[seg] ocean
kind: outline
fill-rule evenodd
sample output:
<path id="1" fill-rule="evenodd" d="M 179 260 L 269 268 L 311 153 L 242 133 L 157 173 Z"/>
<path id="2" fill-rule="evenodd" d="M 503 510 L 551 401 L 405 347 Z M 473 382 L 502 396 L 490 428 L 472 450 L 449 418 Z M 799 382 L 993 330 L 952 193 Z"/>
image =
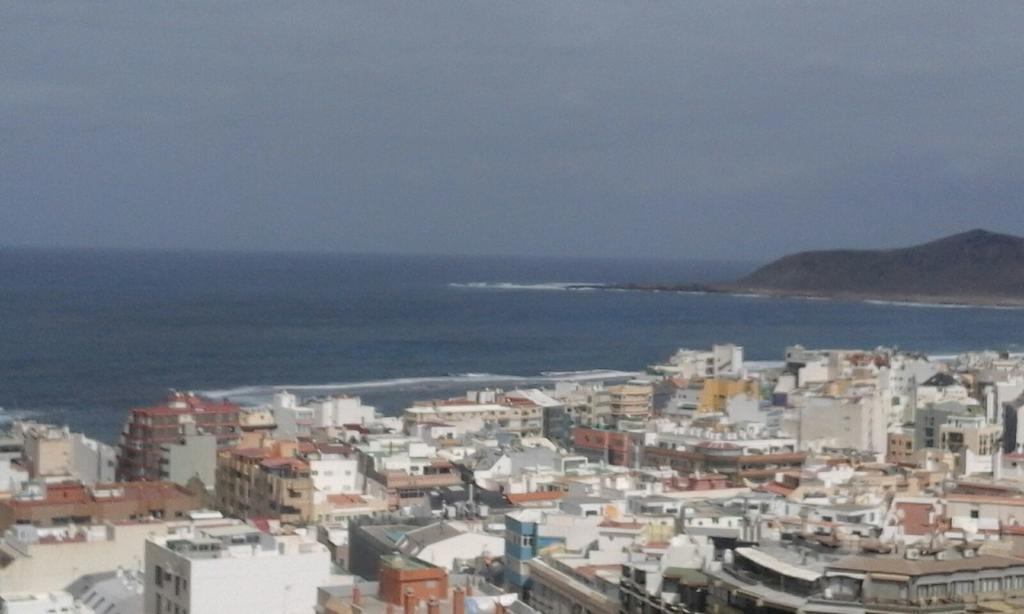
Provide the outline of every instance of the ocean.
<path id="1" fill-rule="evenodd" d="M 682 346 L 703 347 L 719 341 L 743 344 L 748 360 L 780 360 L 784 347 L 797 343 L 812 347 L 870 347 L 889 345 L 943 355 L 984 348 L 1018 351 L 1024 347 L 1023 310 L 738 296 L 564 289 L 566 283 L 665 282 L 707 282 L 731 279 L 754 268 L 752 263 L 644 261 L 518 257 L 475 257 L 13 249 L 0 249 L 0 405 L 11 415 L 26 415 L 60 422 L 113 443 L 129 408 L 159 402 L 170 389 L 198 391 L 253 404 L 280 386 L 309 395 L 333 391 L 355 393 L 387 413 L 395 413 L 414 399 L 450 396 L 473 386 L 507 386 L 568 377 L 609 377 L 639 370 Z"/>

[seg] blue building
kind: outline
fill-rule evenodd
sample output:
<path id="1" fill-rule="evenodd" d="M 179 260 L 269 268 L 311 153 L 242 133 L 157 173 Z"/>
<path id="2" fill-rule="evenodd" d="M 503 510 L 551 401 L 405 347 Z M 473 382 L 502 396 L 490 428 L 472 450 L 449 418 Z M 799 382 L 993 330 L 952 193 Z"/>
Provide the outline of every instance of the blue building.
<path id="1" fill-rule="evenodd" d="M 565 539 L 543 523 L 545 513 L 540 510 L 522 510 L 505 516 L 505 579 L 510 588 L 516 590 L 523 599 L 528 601 L 531 584 L 528 567 L 524 563 L 535 557 L 538 553 L 548 547 L 565 543 Z"/>

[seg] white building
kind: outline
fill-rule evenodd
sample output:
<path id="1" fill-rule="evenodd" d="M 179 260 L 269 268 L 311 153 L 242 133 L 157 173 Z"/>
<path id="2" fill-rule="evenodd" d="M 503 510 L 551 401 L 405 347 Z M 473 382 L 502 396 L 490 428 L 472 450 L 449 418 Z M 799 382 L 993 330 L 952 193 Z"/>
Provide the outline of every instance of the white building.
<path id="1" fill-rule="evenodd" d="M 663 374 L 687 378 L 740 377 L 744 376 L 744 351 L 742 346 L 731 344 L 715 345 L 709 350 L 680 349 L 664 364 L 652 365 L 652 370 Z"/>
<path id="2" fill-rule="evenodd" d="M 401 552 L 450 571 L 460 571 L 462 566 L 478 557 L 499 557 L 504 553 L 505 543 L 504 537 L 486 533 L 461 522 L 440 522 L 407 532 L 397 543 L 397 548 Z"/>
<path id="3" fill-rule="evenodd" d="M 472 433 L 491 428 L 524 436 L 534 436 L 543 434 L 544 408 L 518 390 L 516 394 L 505 395 L 502 391 L 491 390 L 469 391 L 465 398 L 443 400 L 418 403 L 404 410 L 402 417 L 408 431 L 414 430 L 419 423 L 438 423 L 458 428 L 459 433 Z"/>
<path id="4" fill-rule="evenodd" d="M 360 493 L 363 489 L 363 480 L 359 471 L 357 457 L 347 457 L 340 454 L 318 453 L 311 453 L 307 458 L 314 490 L 319 493 L 328 494 L 341 494 Z"/>
<path id="5" fill-rule="evenodd" d="M 5 438 L 0 441 L 0 492 L 12 494 L 17 494 L 30 478 L 29 473 L 21 461 L 22 455 L 22 441 L 12 438 Z"/>
<path id="6" fill-rule="evenodd" d="M 315 610 L 318 586 L 333 584 L 330 574 L 330 556 L 326 547 L 302 532 L 290 535 L 269 535 L 247 524 L 199 530 L 188 536 L 155 538 L 146 543 L 145 614 L 163 614 L 173 612 L 193 614 L 250 614 L 256 612 L 279 612 L 283 614 L 307 614 Z"/>
<path id="7" fill-rule="evenodd" d="M 21 440 L 23 447 L 22 456 L 31 478 L 37 478 L 47 481 L 75 480 L 87 485 L 110 482 L 115 480 L 116 452 L 114 448 L 87 437 L 80 433 L 72 433 L 66 425 L 62 427 L 28 421 L 16 421 L 13 425 L 14 438 Z"/>
<path id="8" fill-rule="evenodd" d="M 301 405 L 297 396 L 286 391 L 279 391 L 272 396 L 269 409 L 277 426 L 277 433 L 282 436 L 308 435 L 315 429 L 340 429 L 347 425 L 360 425 L 374 422 L 376 418 L 375 407 L 362 404 L 360 397 L 341 395 L 312 399 Z"/>
<path id="9" fill-rule="evenodd" d="M 0 614 L 92 614 L 94 610 L 76 602 L 75 598 L 69 593 L 65 591 L 57 591 L 49 593 L 33 593 L 8 595 L 0 598 Z"/>
<path id="10" fill-rule="evenodd" d="M 83 526 L 70 526 L 47 528 L 28 526 L 15 526 L 5 534 L 0 544 L 0 555 L 6 562 L 0 566 L 0 594 L 49 592 L 63 589 L 83 575 L 90 573 L 110 572 L 119 569 L 142 570 L 146 539 L 167 535 L 193 525 L 222 524 L 239 521 L 221 519 L 220 514 L 212 513 L 211 518 L 202 520 L 151 521 Z"/>
<path id="11" fill-rule="evenodd" d="M 819 450 L 826 447 L 857 449 L 882 453 L 886 452 L 888 415 L 887 406 L 880 402 L 873 389 L 862 394 L 839 397 L 823 396 L 807 397 L 805 405 L 800 409 L 798 433 L 801 448 Z"/>
<path id="12" fill-rule="evenodd" d="M 971 401 L 968 389 L 953 376 L 947 373 L 938 373 L 927 380 L 918 384 L 916 394 L 918 407 L 950 401 L 964 403 Z"/>
<path id="13" fill-rule="evenodd" d="M 111 572 L 87 574 L 63 590 L 38 593 L 6 594 L 0 597 L 0 614 L 137 614 L 142 611 L 142 599 L 144 584 L 140 572 L 119 569 Z"/>
<path id="14" fill-rule="evenodd" d="M 726 401 L 725 412 L 731 421 L 736 422 L 741 422 L 766 423 L 767 415 L 762 409 L 760 400 L 753 396 L 742 394 L 729 397 Z"/>
<path id="15" fill-rule="evenodd" d="M 896 424 L 913 421 L 918 404 L 917 393 L 918 385 L 928 380 L 945 367 L 942 364 L 930 361 L 922 356 L 901 354 L 897 353 L 890 360 L 889 366 L 879 370 L 876 384 L 891 398 L 891 412 L 889 420 L 890 424 Z"/>
<path id="16" fill-rule="evenodd" d="M 197 432 L 195 424 L 186 424 L 184 432 L 178 440 L 163 445 L 165 463 L 161 469 L 163 479 L 185 486 L 194 478 L 198 478 L 208 490 L 213 490 L 215 485 L 216 463 L 218 445 L 216 435 Z"/>
<path id="17" fill-rule="evenodd" d="M 338 395 L 324 398 L 312 399 L 305 404 L 313 410 L 313 428 L 337 428 L 351 424 L 367 424 L 375 421 L 376 415 L 375 407 L 362 404 L 361 398 L 357 396 Z"/>

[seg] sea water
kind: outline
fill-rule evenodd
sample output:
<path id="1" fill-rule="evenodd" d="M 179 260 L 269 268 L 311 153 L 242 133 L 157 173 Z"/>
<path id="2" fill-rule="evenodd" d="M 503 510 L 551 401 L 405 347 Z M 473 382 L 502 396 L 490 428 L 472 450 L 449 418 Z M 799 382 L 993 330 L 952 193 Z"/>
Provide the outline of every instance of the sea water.
<path id="1" fill-rule="evenodd" d="M 1023 310 L 975 308 L 948 309 L 917 305 L 660 292 L 573 290 L 571 284 L 704 282 L 730 280 L 750 270 L 755 264 L 511 257 L 472 257 L 79 250 L 0 249 L 0 404 L 11 414 L 25 414 L 62 422 L 108 441 L 115 440 L 127 409 L 160 401 L 170 389 L 200 391 L 254 404 L 282 386 L 304 396 L 337 392 L 357 394 L 389 414 L 415 399 L 449 396 L 473 387 L 526 385 L 570 378 L 599 380 L 621 378 L 665 357 L 681 346 L 702 347 L 721 341 L 743 344 L 749 360 L 779 360 L 786 345 L 870 348 L 887 344 L 941 355 L 982 348 L 1021 350 Z"/>

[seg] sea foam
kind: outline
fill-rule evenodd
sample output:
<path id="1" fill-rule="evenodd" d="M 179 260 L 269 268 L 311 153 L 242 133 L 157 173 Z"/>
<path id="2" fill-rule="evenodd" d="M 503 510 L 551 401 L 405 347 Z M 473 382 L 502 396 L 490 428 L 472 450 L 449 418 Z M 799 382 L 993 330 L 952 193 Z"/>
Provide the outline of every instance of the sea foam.
<path id="1" fill-rule="evenodd" d="M 595 289 L 587 286 L 593 286 L 600 285 L 586 282 L 555 282 L 533 283 L 493 282 L 454 282 L 447 285 L 453 288 L 485 290 L 512 290 L 557 291 L 581 291 Z"/>
<path id="2" fill-rule="evenodd" d="M 253 385 L 230 388 L 198 391 L 202 396 L 216 399 L 229 398 L 241 402 L 262 403 L 276 392 L 284 390 L 306 394 L 312 396 L 350 392 L 397 390 L 413 390 L 420 388 L 453 387 L 460 385 L 499 384 L 532 385 L 562 381 L 580 381 L 621 380 L 636 377 L 642 373 L 605 369 L 545 372 L 535 376 L 523 376 L 504 374 L 478 373 L 454 373 L 443 376 L 409 377 L 361 381 L 318 384 L 301 384 Z"/>

